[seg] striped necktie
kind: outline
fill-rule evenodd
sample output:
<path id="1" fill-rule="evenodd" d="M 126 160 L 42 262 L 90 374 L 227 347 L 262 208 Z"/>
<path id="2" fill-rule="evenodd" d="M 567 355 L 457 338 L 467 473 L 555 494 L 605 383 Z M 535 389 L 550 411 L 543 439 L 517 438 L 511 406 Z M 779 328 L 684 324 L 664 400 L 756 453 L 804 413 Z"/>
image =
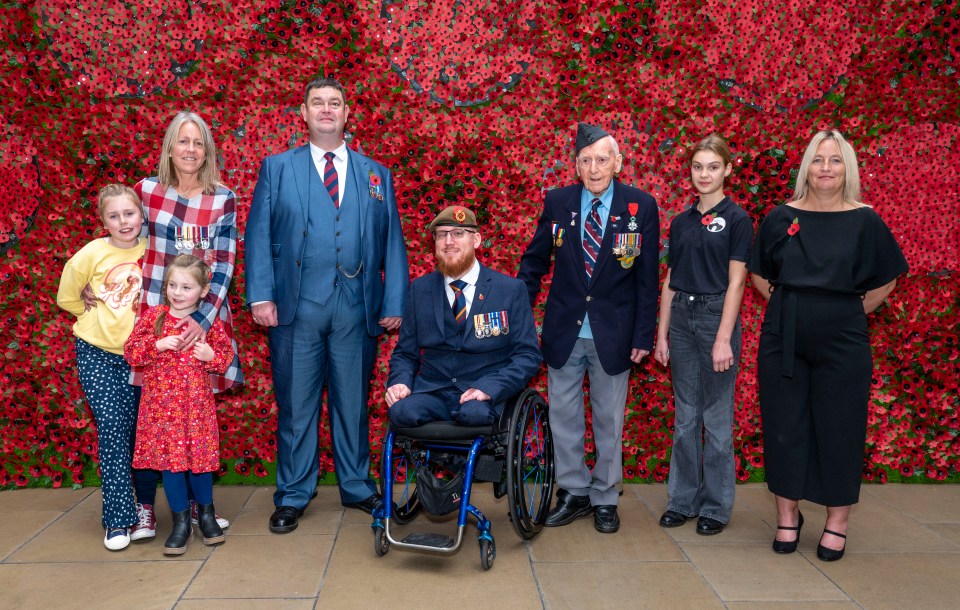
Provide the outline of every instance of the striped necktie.
<path id="1" fill-rule="evenodd" d="M 454 300 L 452 308 L 457 325 L 458 332 L 462 332 L 465 325 L 466 317 L 466 300 L 463 291 L 468 285 L 465 281 L 458 279 L 453 281 L 449 284 L 454 293 Z"/>
<path id="2" fill-rule="evenodd" d="M 600 199 L 596 198 L 592 200 L 592 208 L 590 213 L 587 217 L 584 227 L 583 247 L 585 255 L 584 258 L 585 268 L 588 278 L 592 278 L 592 273 L 596 264 L 599 253 L 602 240 L 602 227 L 601 220 L 598 209 L 601 204 Z"/>
<path id="3" fill-rule="evenodd" d="M 324 184 L 336 208 L 340 206 L 338 183 L 338 174 L 333 162 L 334 156 L 333 152 L 328 152 L 323 156 L 326 161 L 323 177 Z"/>

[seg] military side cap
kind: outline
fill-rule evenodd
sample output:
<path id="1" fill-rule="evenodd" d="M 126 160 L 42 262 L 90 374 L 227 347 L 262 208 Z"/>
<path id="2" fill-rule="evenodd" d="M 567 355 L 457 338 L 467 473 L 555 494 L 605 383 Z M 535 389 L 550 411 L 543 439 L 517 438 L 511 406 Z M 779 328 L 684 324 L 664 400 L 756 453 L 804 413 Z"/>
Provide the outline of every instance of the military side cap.
<path id="1" fill-rule="evenodd" d="M 443 226 L 477 228 L 476 216 L 472 211 L 465 207 L 457 205 L 453 205 L 446 208 L 439 213 L 427 227 L 428 231 L 433 231 L 434 227 Z"/>
<path id="2" fill-rule="evenodd" d="M 601 139 L 610 135 L 606 131 L 599 127 L 580 122 L 578 127 L 575 145 L 575 154 L 579 154 L 582 149 L 593 144 Z"/>

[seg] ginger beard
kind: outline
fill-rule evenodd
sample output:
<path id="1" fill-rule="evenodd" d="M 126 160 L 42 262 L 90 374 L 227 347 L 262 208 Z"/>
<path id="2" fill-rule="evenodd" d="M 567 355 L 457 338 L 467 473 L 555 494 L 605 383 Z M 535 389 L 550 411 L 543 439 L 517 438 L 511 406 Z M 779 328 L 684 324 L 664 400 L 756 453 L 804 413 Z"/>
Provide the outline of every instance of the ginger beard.
<path id="1" fill-rule="evenodd" d="M 459 278 L 469 271 L 476 259 L 475 254 L 475 248 L 479 244 L 480 238 L 478 233 L 468 233 L 462 239 L 448 238 L 436 242 L 435 255 L 438 270 L 447 277 Z"/>

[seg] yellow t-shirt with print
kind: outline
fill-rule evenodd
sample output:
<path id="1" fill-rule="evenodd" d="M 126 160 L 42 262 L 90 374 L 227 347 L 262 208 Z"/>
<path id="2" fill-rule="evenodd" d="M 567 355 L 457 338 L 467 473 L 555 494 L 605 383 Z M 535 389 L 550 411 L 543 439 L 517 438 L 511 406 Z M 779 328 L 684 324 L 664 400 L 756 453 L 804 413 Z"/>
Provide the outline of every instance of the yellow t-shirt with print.
<path id="1" fill-rule="evenodd" d="M 133 327 L 142 284 L 142 272 L 138 261 L 142 258 L 146 245 L 146 238 L 140 238 L 137 245 L 131 248 L 117 248 L 106 238 L 100 238 L 90 242 L 69 259 L 65 266 L 61 278 L 57 298 L 57 305 L 78 318 L 72 329 L 75 335 L 88 343 L 109 352 L 123 355 L 123 346 Z M 98 300 L 97 306 L 85 311 L 81 292 L 88 283 Z"/>

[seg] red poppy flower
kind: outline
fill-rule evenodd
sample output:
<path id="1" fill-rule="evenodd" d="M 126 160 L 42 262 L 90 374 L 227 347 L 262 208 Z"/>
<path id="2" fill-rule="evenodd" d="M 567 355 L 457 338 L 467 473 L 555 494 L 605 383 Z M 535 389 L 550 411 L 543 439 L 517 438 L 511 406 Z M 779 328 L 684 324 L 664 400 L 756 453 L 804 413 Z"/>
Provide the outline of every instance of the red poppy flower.
<path id="1" fill-rule="evenodd" d="M 787 233 L 790 236 L 792 236 L 799 232 L 800 228 L 798 218 L 795 217 L 791 224 L 788 228 Z"/>
<path id="2" fill-rule="evenodd" d="M 702 225 L 707 226 L 708 226 L 713 222 L 714 218 L 714 217 L 711 213 L 707 215 L 703 216 L 701 220 Z"/>

